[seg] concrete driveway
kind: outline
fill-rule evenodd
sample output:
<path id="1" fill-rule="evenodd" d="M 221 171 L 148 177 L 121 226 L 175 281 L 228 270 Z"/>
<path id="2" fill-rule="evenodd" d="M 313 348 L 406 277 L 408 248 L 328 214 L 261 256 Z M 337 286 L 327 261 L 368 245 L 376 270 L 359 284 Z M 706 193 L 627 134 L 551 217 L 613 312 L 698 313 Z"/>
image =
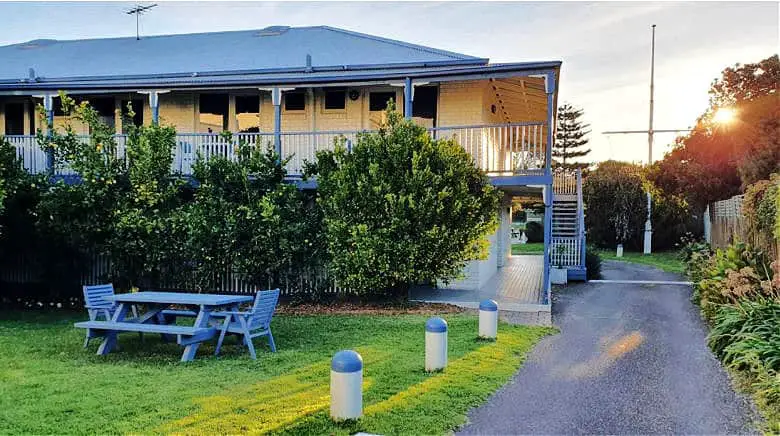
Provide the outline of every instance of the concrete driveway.
<path id="1" fill-rule="evenodd" d="M 755 416 L 750 401 L 734 392 L 727 374 L 705 345 L 706 329 L 696 307 L 690 301 L 690 286 L 683 285 L 597 283 L 569 285 L 558 293 L 553 305 L 554 324 L 561 329 L 561 333 L 543 340 L 533 351 L 526 363 L 510 382 L 481 407 L 471 411 L 468 425 L 461 429 L 460 434 L 695 434 L 752 433 Z M 605 262 L 603 279 L 681 281 L 685 278 L 649 267 L 619 262 Z"/>

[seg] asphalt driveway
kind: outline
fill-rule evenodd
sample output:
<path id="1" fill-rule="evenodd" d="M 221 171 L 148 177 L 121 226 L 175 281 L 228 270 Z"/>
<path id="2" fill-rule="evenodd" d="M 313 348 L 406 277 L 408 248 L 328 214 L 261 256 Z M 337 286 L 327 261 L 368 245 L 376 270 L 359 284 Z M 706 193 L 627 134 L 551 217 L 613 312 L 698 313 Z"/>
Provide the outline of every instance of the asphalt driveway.
<path id="1" fill-rule="evenodd" d="M 695 306 L 690 302 L 690 286 L 680 285 L 585 283 L 570 286 L 559 292 L 553 307 L 554 324 L 562 330 L 560 334 L 546 338 L 534 350 L 526 363 L 510 382 L 481 407 L 470 412 L 468 425 L 461 429 L 460 434 L 695 434 L 752 433 L 755 414 L 748 400 L 733 391 L 727 374 L 705 345 L 706 329 Z M 603 279 L 684 281 L 681 276 L 660 271 L 655 268 L 619 262 L 605 262 Z"/>

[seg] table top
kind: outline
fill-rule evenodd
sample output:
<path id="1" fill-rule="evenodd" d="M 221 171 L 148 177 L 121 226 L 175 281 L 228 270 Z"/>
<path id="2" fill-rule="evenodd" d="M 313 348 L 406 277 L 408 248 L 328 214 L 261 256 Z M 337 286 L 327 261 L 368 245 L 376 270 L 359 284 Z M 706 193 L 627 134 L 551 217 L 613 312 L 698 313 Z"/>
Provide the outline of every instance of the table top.
<path id="1" fill-rule="evenodd" d="M 104 297 L 108 300 L 112 300 L 118 302 L 145 303 L 162 303 L 171 304 L 194 305 L 219 306 L 249 302 L 253 301 L 253 296 L 239 295 L 205 294 L 193 293 L 168 292 L 151 291 L 142 292 L 119 294 L 109 297 Z"/>

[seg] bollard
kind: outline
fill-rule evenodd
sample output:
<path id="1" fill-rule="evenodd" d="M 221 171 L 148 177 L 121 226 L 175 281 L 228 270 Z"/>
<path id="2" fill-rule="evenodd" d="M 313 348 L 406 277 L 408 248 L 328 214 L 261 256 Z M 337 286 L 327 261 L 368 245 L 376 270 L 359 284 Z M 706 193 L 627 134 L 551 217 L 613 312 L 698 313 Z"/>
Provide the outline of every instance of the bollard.
<path id="1" fill-rule="evenodd" d="M 497 335 L 498 317 L 498 305 L 493 299 L 487 299 L 480 302 L 479 309 L 479 329 L 478 327 L 479 337 L 483 338 L 496 339 Z"/>
<path id="2" fill-rule="evenodd" d="M 362 386 L 363 364 L 362 357 L 357 352 L 350 350 L 343 350 L 336 353 L 332 359 L 330 392 L 331 396 L 330 415 L 332 419 L 338 420 L 356 419 L 362 417 Z"/>
<path id="3" fill-rule="evenodd" d="M 447 324 L 445 320 L 439 317 L 433 317 L 428 319 L 425 325 L 425 371 L 434 371 L 444 369 L 447 364 Z"/>

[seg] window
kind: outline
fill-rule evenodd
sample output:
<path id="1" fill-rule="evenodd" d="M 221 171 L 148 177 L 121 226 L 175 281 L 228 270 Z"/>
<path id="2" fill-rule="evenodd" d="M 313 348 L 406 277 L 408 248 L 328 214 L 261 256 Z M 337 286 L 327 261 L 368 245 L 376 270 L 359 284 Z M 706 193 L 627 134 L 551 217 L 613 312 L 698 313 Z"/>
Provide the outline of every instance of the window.
<path id="1" fill-rule="evenodd" d="M 237 127 L 239 131 L 243 133 L 252 133 L 259 132 L 260 120 L 260 99 L 259 95 L 248 95 L 246 96 L 236 96 L 236 109 Z"/>
<path id="2" fill-rule="evenodd" d="M 437 99 L 438 90 L 436 86 L 420 86 L 415 88 L 412 108 L 413 114 L 411 116 L 429 119 L 436 119 Z"/>
<path id="3" fill-rule="evenodd" d="M 94 97 L 88 99 L 90 106 L 98 112 L 99 117 L 102 122 L 112 128 L 115 128 L 115 101 L 113 97 Z"/>
<path id="4" fill-rule="evenodd" d="M 24 105 L 21 103 L 5 103 L 5 135 L 21 135 L 25 134 L 24 129 Z"/>
<path id="5" fill-rule="evenodd" d="M 324 106 L 325 110 L 334 110 L 345 109 L 346 105 L 346 90 L 342 89 L 330 89 L 325 91 Z"/>
<path id="6" fill-rule="evenodd" d="M 369 111 L 384 111 L 387 107 L 388 101 L 393 101 L 395 104 L 396 97 L 396 93 L 391 91 L 389 92 L 371 92 L 369 96 Z"/>
<path id="7" fill-rule="evenodd" d="M 302 92 L 291 92 L 284 94 L 284 107 L 286 111 L 301 111 L 305 110 L 305 94 Z"/>
<path id="8" fill-rule="evenodd" d="M 134 99 L 132 100 L 122 100 L 121 104 L 122 118 L 122 133 L 127 133 L 129 125 L 139 126 L 143 125 L 143 100 L 139 99 Z M 128 109 L 128 105 L 131 105 L 133 115 L 131 119 Z"/>
<path id="9" fill-rule="evenodd" d="M 217 133 L 228 129 L 228 94 L 201 94 L 199 98 L 199 119 L 201 132 Z"/>

